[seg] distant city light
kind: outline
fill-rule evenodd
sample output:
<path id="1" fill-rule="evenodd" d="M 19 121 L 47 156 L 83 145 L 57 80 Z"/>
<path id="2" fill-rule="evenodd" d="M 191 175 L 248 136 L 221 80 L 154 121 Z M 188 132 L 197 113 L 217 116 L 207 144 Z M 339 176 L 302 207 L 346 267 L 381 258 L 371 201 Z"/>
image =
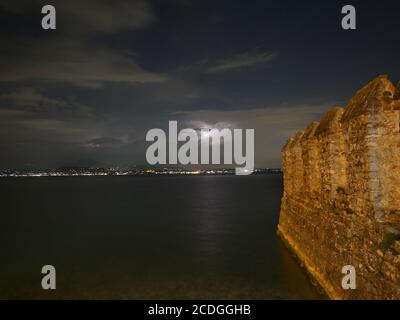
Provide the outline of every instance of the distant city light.
<path id="1" fill-rule="evenodd" d="M 129 169 L 105 168 L 78 168 L 76 169 L 48 170 L 0 170 L 0 178 L 9 177 L 68 177 L 91 176 L 129 176 L 152 175 L 235 175 L 235 169 L 223 169 L 193 170 L 164 168 L 158 169 Z M 281 173 L 281 168 L 265 168 L 263 169 L 255 169 L 252 174 L 277 173 Z"/>

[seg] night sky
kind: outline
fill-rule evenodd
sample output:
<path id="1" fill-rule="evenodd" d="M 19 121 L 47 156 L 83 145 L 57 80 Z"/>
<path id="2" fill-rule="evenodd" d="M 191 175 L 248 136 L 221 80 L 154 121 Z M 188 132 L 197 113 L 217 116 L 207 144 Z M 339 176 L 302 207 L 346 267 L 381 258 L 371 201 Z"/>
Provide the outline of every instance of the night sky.
<path id="1" fill-rule="evenodd" d="M 344 106 L 356 91 L 379 74 L 388 74 L 394 82 L 400 81 L 399 1 L 225 1 L 221 0 L 99 1 L 4 1 L 0 3 L 1 44 L 0 57 L 0 168 L 54 168 L 68 166 L 128 166 L 145 164 L 146 132 L 153 128 L 167 128 L 169 120 L 177 120 L 180 128 L 255 128 L 255 167 L 280 167 L 280 149 L 288 137 L 322 115 L 333 105 Z M 344 31 L 341 27 L 341 7 L 348 3 L 357 8 L 357 30 Z M 41 7 L 46 4 L 53 4 L 57 11 L 57 30 L 41 29 Z"/>

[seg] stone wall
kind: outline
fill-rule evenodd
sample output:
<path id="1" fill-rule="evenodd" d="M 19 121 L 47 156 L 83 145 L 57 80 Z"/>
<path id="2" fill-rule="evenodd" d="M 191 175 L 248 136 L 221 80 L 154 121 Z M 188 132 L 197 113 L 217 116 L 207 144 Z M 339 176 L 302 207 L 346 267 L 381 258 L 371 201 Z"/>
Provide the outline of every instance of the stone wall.
<path id="1" fill-rule="evenodd" d="M 326 114 L 319 123 L 313 122 L 303 131 L 299 132 L 287 142 L 282 151 L 284 176 L 284 192 L 282 200 L 278 233 L 331 298 L 336 299 L 400 299 L 400 133 L 399 128 L 400 86 L 395 87 L 386 76 L 379 76 L 359 91 L 350 101 L 346 109 L 334 107 Z M 341 285 L 344 275 L 340 272 L 345 265 L 355 266 L 357 289 L 344 290 Z"/>

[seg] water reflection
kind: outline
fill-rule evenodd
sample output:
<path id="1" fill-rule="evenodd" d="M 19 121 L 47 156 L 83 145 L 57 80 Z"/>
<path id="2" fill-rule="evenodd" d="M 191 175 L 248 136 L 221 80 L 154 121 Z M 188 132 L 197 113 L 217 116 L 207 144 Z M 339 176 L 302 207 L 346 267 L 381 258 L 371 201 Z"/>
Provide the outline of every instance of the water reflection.
<path id="1" fill-rule="evenodd" d="M 198 238 L 200 250 L 207 255 L 216 255 L 222 251 L 221 235 L 227 227 L 227 222 L 224 216 L 223 204 L 229 202 L 229 196 L 226 189 L 221 188 L 221 186 L 213 181 L 216 177 L 209 176 L 204 179 L 199 179 L 196 183 L 196 195 L 194 201 L 194 208 L 193 217 L 196 222 L 196 235 Z"/>
<path id="2" fill-rule="evenodd" d="M 38 285 L 38 275 L 43 264 L 53 264 L 57 267 L 58 287 L 52 298 L 78 298 L 173 299 L 177 298 L 220 299 L 271 299 L 320 298 L 305 275 L 276 236 L 276 225 L 278 220 L 282 181 L 281 175 L 263 175 L 257 176 L 137 177 L 104 177 L 16 179 L 0 179 L 0 192 L 3 196 L 2 229 L 0 236 L 0 259 L 7 262 L 0 265 L 0 298 L 36 298 L 49 297 Z"/>

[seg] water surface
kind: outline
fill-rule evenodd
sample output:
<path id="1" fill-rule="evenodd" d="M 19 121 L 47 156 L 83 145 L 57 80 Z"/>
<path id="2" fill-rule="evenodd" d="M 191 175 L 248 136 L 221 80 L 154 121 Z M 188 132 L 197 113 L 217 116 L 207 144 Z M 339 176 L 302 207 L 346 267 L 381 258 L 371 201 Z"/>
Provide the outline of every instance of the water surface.
<path id="1" fill-rule="evenodd" d="M 1 211 L 0 254 L 0 298 L 74 298 L 151 299 L 197 298 L 202 299 L 308 299 L 321 298 L 304 273 L 276 235 L 283 176 L 277 174 L 250 176 L 153 176 L 33 178 L 0 178 Z M 54 292 L 41 290 L 41 267 L 47 264 L 55 265 L 57 272 L 57 288 Z"/>

